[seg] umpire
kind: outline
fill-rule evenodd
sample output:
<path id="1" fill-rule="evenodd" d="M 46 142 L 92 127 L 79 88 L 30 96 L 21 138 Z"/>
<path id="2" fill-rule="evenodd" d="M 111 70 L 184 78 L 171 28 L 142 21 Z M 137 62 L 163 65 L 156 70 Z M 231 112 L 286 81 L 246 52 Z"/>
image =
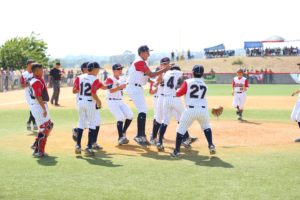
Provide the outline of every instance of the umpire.
<path id="1" fill-rule="evenodd" d="M 55 66 L 50 72 L 50 80 L 52 84 L 53 90 L 53 94 L 51 98 L 51 104 L 54 104 L 56 106 L 61 106 L 58 103 L 59 99 L 60 89 L 60 82 L 62 77 L 62 73 L 60 69 L 61 65 L 58 61 L 55 65 Z"/>

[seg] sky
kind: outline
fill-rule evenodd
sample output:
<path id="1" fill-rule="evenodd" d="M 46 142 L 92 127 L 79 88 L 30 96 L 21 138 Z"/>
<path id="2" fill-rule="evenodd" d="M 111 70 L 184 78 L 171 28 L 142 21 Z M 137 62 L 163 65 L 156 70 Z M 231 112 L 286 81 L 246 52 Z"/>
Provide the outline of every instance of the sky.
<path id="1" fill-rule="evenodd" d="M 300 16 L 299 12 L 300 0 L 275 0 L 271 1 L 263 0 L 154 0 L 147 1 L 139 0 L 32 0 L 0 0 L 0 45 L 10 38 L 18 36 L 28 36 L 32 32 L 40 34 L 40 38 L 48 42 L 48 54 L 52 57 L 63 57 L 67 55 L 113 55 L 120 54 L 127 50 L 135 52 L 139 46 L 146 44 L 156 52 L 166 52 L 187 50 L 200 51 L 204 48 L 223 43 L 227 49 L 243 48 L 243 41 L 260 41 L 274 35 L 279 35 L 288 40 L 295 40 L 300 39 Z"/>

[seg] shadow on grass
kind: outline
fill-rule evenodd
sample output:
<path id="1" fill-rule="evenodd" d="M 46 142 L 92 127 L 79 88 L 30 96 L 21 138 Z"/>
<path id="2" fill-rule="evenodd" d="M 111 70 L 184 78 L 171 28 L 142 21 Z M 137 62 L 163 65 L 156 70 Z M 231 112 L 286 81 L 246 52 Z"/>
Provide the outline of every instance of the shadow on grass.
<path id="1" fill-rule="evenodd" d="M 93 165 L 97 165 L 107 167 L 120 167 L 123 165 L 118 165 L 114 164 L 111 160 L 106 160 L 112 158 L 111 155 L 113 154 L 106 154 L 106 152 L 104 151 L 98 151 L 100 152 L 96 152 L 94 156 L 80 156 L 82 155 L 76 156 L 77 159 L 81 159 L 86 161 L 90 164 Z"/>
<path id="2" fill-rule="evenodd" d="M 37 161 L 38 164 L 44 166 L 55 166 L 58 162 L 56 159 L 58 158 L 54 156 L 50 156 L 46 157 L 38 158 Z"/>
<path id="3" fill-rule="evenodd" d="M 244 123 L 256 125 L 261 125 L 261 123 L 252 121 L 244 120 L 242 120 L 241 123 Z"/>
<path id="4" fill-rule="evenodd" d="M 232 168 L 234 166 L 229 163 L 216 156 L 208 156 L 198 155 L 199 151 L 193 150 L 184 150 L 181 152 L 185 152 L 178 158 L 174 158 L 172 157 L 168 154 L 163 154 L 163 155 L 156 151 L 152 151 L 151 149 L 145 149 L 145 152 L 140 154 L 141 156 L 158 160 L 166 160 L 170 161 L 181 160 L 188 160 L 195 163 L 196 165 L 210 167 Z"/>

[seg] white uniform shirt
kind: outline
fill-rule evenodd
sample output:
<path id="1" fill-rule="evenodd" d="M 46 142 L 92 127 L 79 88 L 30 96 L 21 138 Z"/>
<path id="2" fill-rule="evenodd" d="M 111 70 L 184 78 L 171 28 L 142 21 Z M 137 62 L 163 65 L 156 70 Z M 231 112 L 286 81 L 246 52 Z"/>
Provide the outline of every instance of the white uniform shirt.
<path id="1" fill-rule="evenodd" d="M 112 85 L 111 89 L 118 87 L 120 85 L 125 84 L 125 81 L 122 79 L 121 78 L 117 79 L 113 76 L 106 78 L 105 84 L 108 86 L 108 85 Z M 121 100 L 123 97 L 123 91 L 121 90 L 119 90 L 113 93 L 112 94 L 108 88 L 106 95 L 106 99 Z"/>
<path id="2" fill-rule="evenodd" d="M 26 71 L 24 73 L 23 71 L 21 78 L 21 82 L 22 84 L 29 83 L 30 81 L 33 77 L 33 73 L 28 73 L 30 72 Z M 25 89 L 25 97 L 28 105 L 30 105 L 31 100 L 30 93 L 30 89 L 31 88 L 27 87 Z"/>
<path id="3" fill-rule="evenodd" d="M 207 108 L 207 101 L 206 96 L 208 88 L 202 78 L 190 78 L 192 79 L 187 79 L 183 84 L 180 89 L 183 94 L 185 94 L 185 102 L 187 107 L 191 106 L 196 107 L 203 107 Z"/>
<path id="4" fill-rule="evenodd" d="M 235 77 L 234 78 L 232 84 L 234 88 L 234 92 L 236 93 L 240 93 L 243 92 L 243 87 L 248 87 L 248 80 L 244 77 L 243 76 L 240 80 L 237 76 Z"/>
<path id="5" fill-rule="evenodd" d="M 163 92 L 164 96 L 176 96 L 176 89 L 179 79 L 181 79 L 183 77 L 183 73 L 179 70 L 170 70 L 172 71 L 167 71 L 163 77 L 164 88 Z"/>
<path id="6" fill-rule="evenodd" d="M 139 58 L 135 60 L 130 68 L 130 72 L 129 73 L 128 83 L 129 85 L 133 85 L 137 84 L 141 86 L 142 86 L 146 85 L 147 81 L 148 81 L 149 77 L 145 75 L 145 72 L 149 70 L 149 69 L 148 65 L 146 61 L 143 61 L 139 56 Z"/>

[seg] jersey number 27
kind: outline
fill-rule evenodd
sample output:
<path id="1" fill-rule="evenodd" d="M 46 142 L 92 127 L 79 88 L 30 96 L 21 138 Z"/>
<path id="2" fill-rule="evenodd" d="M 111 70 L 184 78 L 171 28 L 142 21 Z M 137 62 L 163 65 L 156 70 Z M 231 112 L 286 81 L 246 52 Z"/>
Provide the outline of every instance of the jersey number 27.
<path id="1" fill-rule="evenodd" d="M 190 94 L 190 98 L 199 98 L 199 96 L 202 100 L 204 98 L 206 93 L 207 89 L 205 86 L 201 85 L 194 85 L 196 84 L 190 86 L 191 91 Z M 197 93 L 200 92 L 199 91 L 203 93 L 201 94 Z"/>

